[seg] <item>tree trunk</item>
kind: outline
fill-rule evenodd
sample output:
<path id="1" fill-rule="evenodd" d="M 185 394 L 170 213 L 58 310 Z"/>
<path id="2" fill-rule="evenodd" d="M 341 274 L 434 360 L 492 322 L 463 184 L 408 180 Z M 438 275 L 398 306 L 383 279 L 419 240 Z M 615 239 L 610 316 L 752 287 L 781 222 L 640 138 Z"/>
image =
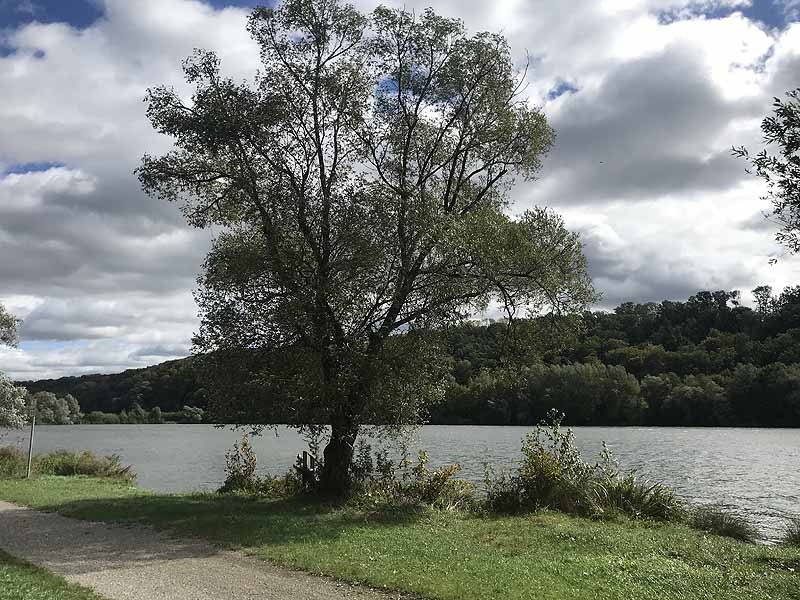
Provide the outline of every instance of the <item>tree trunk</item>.
<path id="1" fill-rule="evenodd" d="M 320 481 L 321 493 L 337 497 L 345 496 L 349 492 L 351 485 L 350 468 L 354 452 L 354 446 L 358 431 L 358 424 L 351 422 L 332 424 L 331 439 L 323 451 L 324 461 Z"/>

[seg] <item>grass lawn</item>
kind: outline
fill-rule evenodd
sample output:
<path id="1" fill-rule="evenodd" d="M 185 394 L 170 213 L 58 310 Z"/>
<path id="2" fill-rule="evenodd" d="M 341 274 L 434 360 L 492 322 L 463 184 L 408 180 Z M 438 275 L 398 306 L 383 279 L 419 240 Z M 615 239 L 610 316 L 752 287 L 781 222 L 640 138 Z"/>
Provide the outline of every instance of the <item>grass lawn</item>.
<path id="1" fill-rule="evenodd" d="M 13 557 L 0 550 L 0 600 L 102 600 L 102 597 L 83 587 L 68 583 L 61 578 Z"/>
<path id="2" fill-rule="evenodd" d="M 0 480 L 0 498 L 84 519 L 140 522 L 236 548 L 285 566 L 441 599 L 654 599 L 745 599 L 749 600 L 800 599 L 800 549 L 748 545 L 722 538 L 702 534 L 679 525 L 659 525 L 637 522 L 604 523 L 547 512 L 523 517 L 479 518 L 428 510 L 373 513 L 309 502 L 273 501 L 211 495 L 159 495 L 143 493 L 130 486 L 95 479 L 48 477 L 30 481 Z"/>

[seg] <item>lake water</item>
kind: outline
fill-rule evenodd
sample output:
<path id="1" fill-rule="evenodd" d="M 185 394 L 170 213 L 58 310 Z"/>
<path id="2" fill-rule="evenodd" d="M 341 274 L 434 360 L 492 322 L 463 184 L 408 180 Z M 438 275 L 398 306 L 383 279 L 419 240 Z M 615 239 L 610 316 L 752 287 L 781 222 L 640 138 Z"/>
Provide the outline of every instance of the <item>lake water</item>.
<path id="1" fill-rule="evenodd" d="M 623 468 L 637 470 L 641 478 L 666 483 L 688 500 L 703 503 L 718 503 L 734 508 L 759 526 L 769 537 L 777 535 L 786 516 L 800 514 L 800 429 L 578 427 L 574 429 L 577 443 L 588 460 L 594 460 L 604 441 L 608 443 Z M 89 450 L 99 454 L 119 454 L 125 464 L 133 464 L 141 487 L 163 492 L 181 492 L 217 489 L 224 480 L 224 454 L 241 435 L 237 432 L 206 425 L 80 425 L 76 426 L 40 426 L 36 428 L 35 452 L 44 452 L 56 449 Z M 486 462 L 498 469 L 510 467 L 519 458 L 520 440 L 531 428 L 482 426 L 426 426 L 416 432 L 410 446 L 412 450 L 427 449 L 432 466 L 453 463 L 461 463 L 463 479 L 482 482 Z M 277 474 L 284 473 L 307 444 L 294 430 L 279 428 L 277 432 L 267 431 L 253 441 L 261 470 Z M 15 444 L 27 450 L 27 431 L 7 433 L 0 438 L 0 445 Z"/>

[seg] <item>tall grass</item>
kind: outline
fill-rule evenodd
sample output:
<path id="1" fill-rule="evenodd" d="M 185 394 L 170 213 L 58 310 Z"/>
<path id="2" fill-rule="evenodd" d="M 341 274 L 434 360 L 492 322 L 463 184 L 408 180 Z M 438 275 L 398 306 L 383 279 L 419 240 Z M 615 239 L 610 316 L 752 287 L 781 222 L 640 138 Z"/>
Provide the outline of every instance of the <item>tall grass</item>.
<path id="1" fill-rule="evenodd" d="M 0 478 L 11 478 L 23 476 L 26 472 L 26 458 L 20 450 L 13 446 L 2 446 L 0 449 Z"/>
<path id="2" fill-rule="evenodd" d="M 757 529 L 743 517 L 732 512 L 719 505 L 701 505 L 693 508 L 690 512 L 688 522 L 690 526 L 696 529 L 717 535 L 732 538 L 743 542 L 754 543 L 760 539 L 760 535 Z"/>
<path id="3" fill-rule="evenodd" d="M 135 481 L 136 476 L 131 467 L 123 465 L 119 456 L 115 455 L 99 457 L 91 452 L 74 452 L 63 450 L 58 450 L 50 453 L 34 456 L 32 466 L 33 473 L 40 475 L 47 475 L 70 476 L 81 475 L 113 479 L 129 482 Z M 0 478 L 12 478 L 23 477 L 27 471 L 27 455 L 17 448 L 12 446 L 0 447 Z"/>
<path id="4" fill-rule="evenodd" d="M 787 521 L 781 542 L 786 545 L 800 547 L 800 517 L 792 517 Z"/>

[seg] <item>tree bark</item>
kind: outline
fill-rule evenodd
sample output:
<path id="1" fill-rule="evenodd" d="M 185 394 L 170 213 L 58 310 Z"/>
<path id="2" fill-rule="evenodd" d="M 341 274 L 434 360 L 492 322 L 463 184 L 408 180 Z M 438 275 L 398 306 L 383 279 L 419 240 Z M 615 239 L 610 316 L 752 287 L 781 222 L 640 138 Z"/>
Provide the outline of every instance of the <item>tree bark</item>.
<path id="1" fill-rule="evenodd" d="M 331 438 L 323 452 L 324 460 L 320 481 L 320 491 L 324 494 L 337 497 L 345 496 L 351 489 L 350 467 L 353 458 L 355 441 L 358 434 L 358 425 L 353 422 L 344 421 L 332 425 Z"/>

